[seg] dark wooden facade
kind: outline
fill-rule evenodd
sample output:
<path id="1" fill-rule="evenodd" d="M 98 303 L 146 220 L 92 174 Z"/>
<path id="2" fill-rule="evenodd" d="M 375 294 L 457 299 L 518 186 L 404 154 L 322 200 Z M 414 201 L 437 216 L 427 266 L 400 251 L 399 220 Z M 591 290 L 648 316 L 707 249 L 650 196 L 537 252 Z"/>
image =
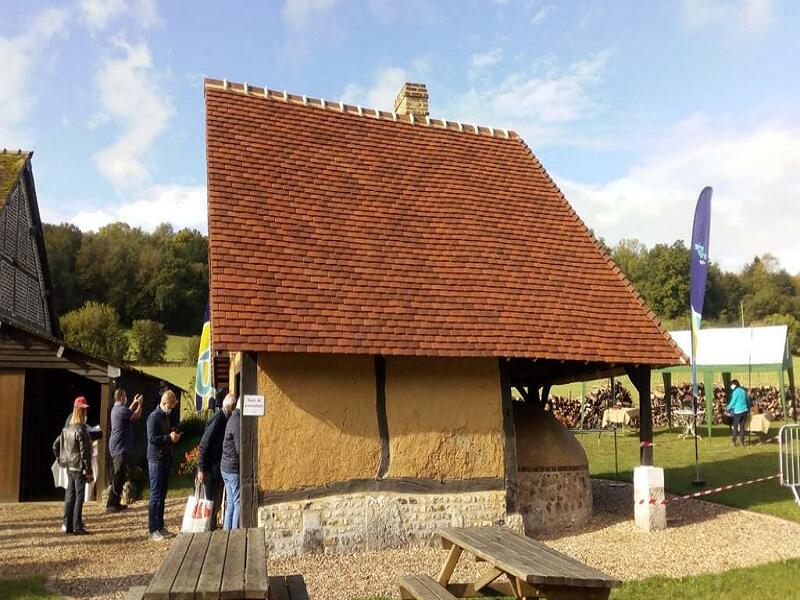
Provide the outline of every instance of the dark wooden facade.
<path id="1" fill-rule="evenodd" d="M 31 153 L 1 157 L 0 159 L 10 165 L 5 171 L 7 195 L 0 199 L 0 315 L 28 325 L 45 334 L 58 334 L 58 324 L 50 300 L 51 288 L 41 223 L 37 205 L 30 160 Z"/>

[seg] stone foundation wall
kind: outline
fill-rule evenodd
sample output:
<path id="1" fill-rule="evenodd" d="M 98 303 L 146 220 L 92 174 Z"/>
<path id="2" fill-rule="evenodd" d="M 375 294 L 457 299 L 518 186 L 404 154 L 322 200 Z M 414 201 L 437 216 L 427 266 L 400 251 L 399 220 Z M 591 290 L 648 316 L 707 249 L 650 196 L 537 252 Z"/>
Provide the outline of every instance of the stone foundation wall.
<path id="1" fill-rule="evenodd" d="M 543 468 L 520 471 L 518 475 L 519 490 L 517 499 L 520 512 L 526 533 L 547 531 L 583 525 L 591 517 L 593 505 L 591 482 L 587 467 L 555 468 Z"/>
<path id="2" fill-rule="evenodd" d="M 355 551 L 405 547 L 411 545 L 432 545 L 439 542 L 434 530 L 440 527 L 453 526 L 459 527 L 507 524 L 505 505 L 505 491 L 448 494 L 435 494 L 365 493 L 341 495 L 309 500 L 285 502 L 262 506 L 258 509 L 258 526 L 265 528 L 269 554 L 275 556 L 286 556 L 311 552 L 333 554 Z"/>

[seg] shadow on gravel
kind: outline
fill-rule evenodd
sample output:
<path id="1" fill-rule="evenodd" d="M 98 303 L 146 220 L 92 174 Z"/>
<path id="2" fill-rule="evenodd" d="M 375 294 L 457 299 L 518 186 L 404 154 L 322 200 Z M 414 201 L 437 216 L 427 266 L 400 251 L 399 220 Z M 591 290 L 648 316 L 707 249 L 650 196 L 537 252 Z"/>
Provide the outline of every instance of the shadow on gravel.
<path id="1" fill-rule="evenodd" d="M 107 596 L 122 592 L 126 592 L 129 588 L 137 586 L 146 586 L 153 577 L 152 573 L 144 573 L 140 574 L 115 577 L 88 577 L 68 579 L 61 579 L 58 575 L 48 578 L 47 587 L 54 591 L 74 598 L 95 597 L 99 595 Z"/>

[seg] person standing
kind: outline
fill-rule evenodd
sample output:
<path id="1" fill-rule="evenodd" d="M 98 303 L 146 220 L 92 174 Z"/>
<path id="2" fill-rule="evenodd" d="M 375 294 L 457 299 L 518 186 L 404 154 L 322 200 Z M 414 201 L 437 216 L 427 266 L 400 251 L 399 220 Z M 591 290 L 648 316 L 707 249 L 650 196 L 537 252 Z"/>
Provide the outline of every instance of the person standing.
<path id="1" fill-rule="evenodd" d="M 740 438 L 742 447 L 745 443 L 745 426 L 750 409 L 747 394 L 745 389 L 741 387 L 739 381 L 735 379 L 731 381 L 732 390 L 731 397 L 727 405 L 725 410 L 732 414 L 733 420 L 731 427 L 732 446 L 736 446 L 737 431 Z"/>
<path id="2" fill-rule="evenodd" d="M 205 486 L 206 498 L 213 502 L 211 521 L 211 530 L 215 529 L 222 496 L 223 480 L 221 474 L 221 463 L 223 455 L 223 445 L 228 419 L 236 404 L 236 397 L 230 394 L 223 400 L 222 408 L 213 415 L 207 424 L 199 445 L 198 467 L 197 480 Z"/>
<path id="3" fill-rule="evenodd" d="M 239 459 L 240 451 L 240 409 L 234 408 L 228 420 L 226 425 L 223 443 L 221 465 L 221 475 L 224 482 L 226 497 L 226 508 L 223 521 L 224 530 L 237 529 L 239 525 L 240 501 Z M 236 400 L 233 394 L 228 394 L 223 402 L 223 406 L 228 402 L 228 398 L 232 398 L 234 407 L 236 406 Z"/>
<path id="4" fill-rule="evenodd" d="M 177 404 L 176 396 L 171 390 L 167 390 L 161 397 L 159 405 L 149 415 L 146 423 L 148 440 L 147 455 L 150 486 L 150 497 L 148 515 L 148 524 L 150 540 L 160 541 L 172 535 L 164 526 L 164 511 L 168 485 L 168 480 L 171 467 L 173 446 L 179 442 L 181 434 L 172 429 L 170 415 Z"/>
<path id="5" fill-rule="evenodd" d="M 139 420 L 141 416 L 143 396 L 137 393 L 130 407 L 127 406 L 127 396 L 124 388 L 118 387 L 114 393 L 114 405 L 110 413 L 111 432 L 109 440 L 109 450 L 112 460 L 113 477 L 110 491 L 108 496 L 106 508 L 107 512 L 116 512 L 129 508 L 121 503 L 121 495 L 127 474 L 128 458 L 132 448 L 132 422 Z"/>
<path id="6" fill-rule="evenodd" d="M 62 434 L 56 442 L 59 447 L 57 452 L 68 472 L 68 482 L 65 496 L 63 522 L 67 534 L 82 535 L 89 534 L 83 525 L 82 514 L 86 485 L 94 480 L 94 475 L 92 469 L 92 447 L 89 433 L 86 426 L 88 403 L 84 396 L 79 396 L 74 400 L 73 411 L 68 426 L 63 429 Z"/>

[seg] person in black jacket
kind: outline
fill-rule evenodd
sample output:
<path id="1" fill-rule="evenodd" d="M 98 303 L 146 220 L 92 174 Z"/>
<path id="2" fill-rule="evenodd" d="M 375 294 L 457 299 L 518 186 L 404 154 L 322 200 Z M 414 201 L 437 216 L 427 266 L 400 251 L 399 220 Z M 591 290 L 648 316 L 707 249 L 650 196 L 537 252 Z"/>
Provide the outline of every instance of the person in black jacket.
<path id="1" fill-rule="evenodd" d="M 239 459 L 240 451 L 240 412 L 237 407 L 231 414 L 226 425 L 221 464 L 220 468 L 225 487 L 227 501 L 223 524 L 225 530 L 235 529 L 239 527 L 240 499 Z M 232 394 L 229 394 L 235 405 L 235 399 Z"/>
<path id="2" fill-rule="evenodd" d="M 205 488 L 206 498 L 213 502 L 211 521 L 211 530 L 216 528 L 218 512 L 222 496 L 223 482 L 220 469 L 223 451 L 223 442 L 228 418 L 235 407 L 237 399 L 230 393 L 223 401 L 221 410 L 217 411 L 208 422 L 199 445 L 198 468 L 197 479 Z"/>
<path id="3" fill-rule="evenodd" d="M 150 540 L 160 541 L 172 535 L 164 526 L 164 510 L 168 484 L 168 479 L 171 467 L 173 446 L 179 442 L 181 434 L 172 428 L 170 415 L 177 404 L 177 398 L 172 390 L 167 390 L 162 394 L 160 403 L 149 415 L 146 424 L 148 440 L 147 455 L 150 484 L 150 496 L 148 518 Z"/>
<path id="4" fill-rule="evenodd" d="M 93 481 L 94 477 L 92 469 L 92 447 L 90 437 L 86 425 L 88 403 L 83 395 L 75 398 L 72 416 L 67 427 L 63 429 L 60 437 L 56 440 L 53 450 L 59 458 L 59 464 L 67 468 L 68 472 L 68 483 L 65 496 L 63 521 L 67 534 L 85 535 L 89 533 L 84 527 L 82 517 L 82 511 L 85 498 L 85 485 Z"/>

